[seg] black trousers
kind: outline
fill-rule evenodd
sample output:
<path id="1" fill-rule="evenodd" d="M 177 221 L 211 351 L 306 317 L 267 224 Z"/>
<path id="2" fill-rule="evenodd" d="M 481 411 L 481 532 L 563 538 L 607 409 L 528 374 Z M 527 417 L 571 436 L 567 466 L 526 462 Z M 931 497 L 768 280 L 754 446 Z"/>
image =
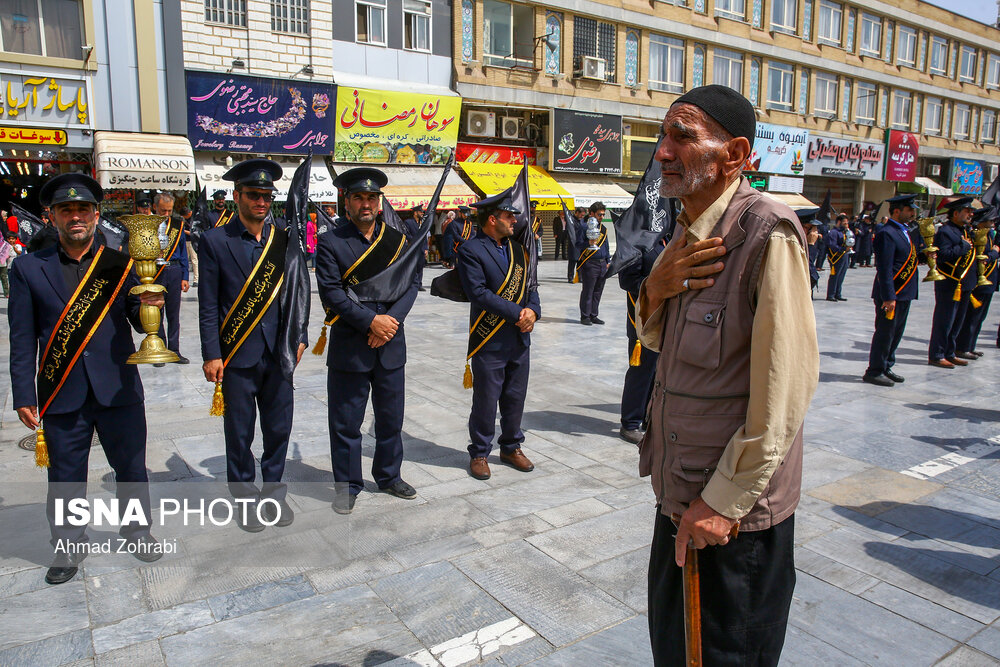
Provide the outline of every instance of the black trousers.
<path id="1" fill-rule="evenodd" d="M 875 331 L 872 339 L 869 358 L 869 365 L 865 375 L 873 376 L 882 374 L 886 370 L 891 369 L 895 362 L 895 352 L 901 340 L 905 328 L 911 301 L 896 301 L 893 320 L 888 319 L 882 309 L 882 301 L 875 299 Z"/>
<path id="2" fill-rule="evenodd" d="M 987 291 L 975 292 L 975 297 L 983 304 L 978 308 L 973 308 L 970 304 L 966 311 L 964 320 L 956 341 L 956 352 L 970 352 L 975 351 L 977 342 L 985 319 L 987 315 L 993 296 L 992 285 Z"/>
<path id="3" fill-rule="evenodd" d="M 606 280 L 605 266 L 602 262 L 592 258 L 579 269 L 579 274 L 582 287 L 580 303 L 581 318 L 599 317 L 599 306 Z"/>
<path id="4" fill-rule="evenodd" d="M 827 292 L 827 298 L 842 298 L 842 288 L 848 267 L 848 260 L 846 254 L 835 264 L 831 264 L 831 267 L 828 279 Z"/>
<path id="5" fill-rule="evenodd" d="M 566 232 L 562 231 L 555 236 L 555 244 L 554 259 L 556 260 L 560 259 L 560 254 L 563 259 L 568 259 L 568 236 Z"/>
<path id="6" fill-rule="evenodd" d="M 568 258 L 567 265 L 567 278 L 569 282 L 572 282 L 574 278 L 576 270 L 576 262 L 579 256 L 579 253 L 571 242 L 567 243 L 569 251 L 567 257 Z"/>
<path id="7" fill-rule="evenodd" d="M 169 349 L 179 353 L 179 332 L 180 328 L 179 317 L 181 298 L 182 266 L 173 264 L 165 266 L 157 282 L 166 288 L 165 303 L 162 314 L 159 336 L 164 339 Z M 166 335 L 163 333 L 166 328 Z"/>
<path id="8" fill-rule="evenodd" d="M 724 665 L 777 665 L 781 654 L 795 581 L 793 554 L 794 515 L 767 530 L 741 533 L 727 545 L 709 547 L 699 550 L 703 663 L 713 667 Z M 656 667 L 685 665 L 683 598 L 683 570 L 676 565 L 674 556 L 675 526 L 657 507 L 648 578 L 648 614 L 653 657 Z"/>
<path id="9" fill-rule="evenodd" d="M 655 375 L 657 361 L 659 353 L 642 347 L 640 355 L 640 366 L 628 366 L 625 377 L 621 402 L 621 426 L 627 430 L 636 430 L 643 426 L 645 419 L 645 415 Z M 636 341 L 633 336 L 628 335 L 628 353 L 630 357 Z"/>
<path id="10" fill-rule="evenodd" d="M 935 297 L 935 306 L 932 319 L 932 329 L 928 352 L 929 360 L 949 359 L 954 357 L 956 352 L 958 334 L 964 319 L 969 302 L 969 293 L 963 288 L 960 301 L 954 301 L 955 282 L 950 280 L 942 280 L 934 283 Z"/>
<path id="11" fill-rule="evenodd" d="M 469 421 L 470 444 L 468 450 L 471 458 L 486 457 L 490 454 L 496 426 L 496 413 L 499 405 L 501 433 L 497 441 L 502 453 L 510 454 L 520 447 L 525 438 L 521 426 L 530 369 L 530 347 L 516 343 L 512 349 L 481 351 L 472 357 L 471 366 L 473 377 L 473 398 Z"/>

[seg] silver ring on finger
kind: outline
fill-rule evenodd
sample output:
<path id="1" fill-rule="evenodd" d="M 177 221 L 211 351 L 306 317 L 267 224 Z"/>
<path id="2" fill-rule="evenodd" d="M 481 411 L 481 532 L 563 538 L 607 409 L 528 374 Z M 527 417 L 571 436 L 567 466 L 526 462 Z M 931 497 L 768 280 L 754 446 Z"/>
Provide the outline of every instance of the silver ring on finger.
<path id="1" fill-rule="evenodd" d="M 682 286 L 685 290 L 689 290 L 690 289 L 689 284 L 689 279 L 685 278 L 682 282 Z"/>

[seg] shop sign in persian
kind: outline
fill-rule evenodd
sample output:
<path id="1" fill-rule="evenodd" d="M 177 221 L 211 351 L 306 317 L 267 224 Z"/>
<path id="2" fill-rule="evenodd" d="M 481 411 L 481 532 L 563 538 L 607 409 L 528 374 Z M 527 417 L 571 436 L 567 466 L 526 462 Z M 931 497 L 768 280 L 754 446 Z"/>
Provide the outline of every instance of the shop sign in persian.
<path id="1" fill-rule="evenodd" d="M 510 164 L 521 165 L 526 163 L 530 165 L 537 165 L 537 150 L 532 147 L 520 147 L 498 146 L 483 144 L 463 143 L 459 142 L 456 148 L 456 162 L 472 162 L 486 164 Z"/>
<path id="2" fill-rule="evenodd" d="M 0 116 L 5 124 L 43 125 L 53 127 L 76 127 L 89 128 L 93 127 L 87 78 L 73 79 L 0 70 Z"/>
<path id="3" fill-rule="evenodd" d="M 886 134 L 886 142 L 887 146 L 886 157 L 885 180 L 895 182 L 913 182 L 916 176 L 919 142 L 916 136 L 909 132 L 897 130 L 888 130 Z"/>
<path id="4" fill-rule="evenodd" d="M 806 156 L 804 173 L 808 175 L 869 180 L 881 180 L 884 168 L 884 160 L 885 148 L 883 144 L 813 136 L 809 142 Z"/>
<path id="5" fill-rule="evenodd" d="M 342 86 L 338 89 L 335 120 L 336 124 L 335 162 L 418 164 L 445 164 L 455 150 L 458 134 L 461 105 L 461 98 L 456 96 L 439 96 L 366 89 Z"/>
<path id="6" fill-rule="evenodd" d="M 809 131 L 800 129 L 757 122 L 755 140 L 751 153 L 744 168 L 744 172 L 755 172 L 788 175 L 801 175 L 804 170 L 804 158 L 809 142 Z"/>
<path id="7" fill-rule="evenodd" d="M 555 108 L 552 112 L 551 124 L 552 128 L 552 156 L 549 164 L 551 171 L 617 174 L 621 172 L 622 160 L 622 116 L 584 112 Z"/>
<path id="8" fill-rule="evenodd" d="M 951 190 L 956 194 L 979 196 L 982 192 L 984 181 L 984 171 L 982 162 L 974 160 L 954 158 L 952 162 L 951 175 Z"/>
<path id="9" fill-rule="evenodd" d="M 334 141 L 334 119 L 329 109 L 335 97 L 336 86 L 293 80 L 281 80 L 226 74 L 188 71 L 186 75 L 187 88 L 188 134 L 193 150 L 249 153 L 305 155 L 311 150 L 317 155 L 332 153 Z"/>
<path id="10" fill-rule="evenodd" d="M 32 127 L 0 127 L 0 144 L 5 143 L 63 146 L 67 144 L 67 132 L 63 130 Z"/>

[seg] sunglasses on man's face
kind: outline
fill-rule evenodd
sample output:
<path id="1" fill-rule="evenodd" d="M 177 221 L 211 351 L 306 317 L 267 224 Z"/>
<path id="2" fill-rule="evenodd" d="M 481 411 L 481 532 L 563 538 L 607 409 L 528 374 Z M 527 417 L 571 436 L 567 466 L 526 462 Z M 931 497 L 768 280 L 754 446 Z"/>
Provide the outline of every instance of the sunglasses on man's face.
<path id="1" fill-rule="evenodd" d="M 262 200 L 266 202 L 273 202 L 275 198 L 274 194 L 269 192 L 240 191 L 241 196 L 245 197 L 252 201 Z"/>

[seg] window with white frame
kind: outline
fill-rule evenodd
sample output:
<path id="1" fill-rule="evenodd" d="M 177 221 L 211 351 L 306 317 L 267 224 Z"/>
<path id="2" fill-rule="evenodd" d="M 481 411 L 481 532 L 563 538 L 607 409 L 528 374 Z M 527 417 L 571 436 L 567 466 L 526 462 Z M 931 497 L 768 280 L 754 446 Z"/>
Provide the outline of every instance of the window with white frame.
<path id="1" fill-rule="evenodd" d="M 355 0 L 356 8 L 356 39 L 357 43 L 380 45 L 386 45 L 386 0 Z"/>
<path id="2" fill-rule="evenodd" d="M 954 132 L 954 138 L 959 139 L 968 139 L 970 130 L 971 112 L 969 105 L 965 104 L 956 104 L 954 108 L 954 122 L 953 126 Z"/>
<path id="3" fill-rule="evenodd" d="M 796 14 L 797 6 L 797 0 L 772 0 L 771 7 L 771 26 L 772 30 L 794 34 L 796 33 L 797 18 Z"/>
<path id="4" fill-rule="evenodd" d="M 80 0 L 1 0 L 0 5 L 0 51 L 74 60 L 83 60 L 83 24 Z"/>
<path id="5" fill-rule="evenodd" d="M 843 7 L 841 4 L 827 0 L 821 0 L 819 7 L 817 35 L 818 42 L 840 46 L 841 42 L 841 38 L 843 17 Z"/>
<path id="6" fill-rule="evenodd" d="M 206 22 L 223 24 L 238 27 L 246 27 L 247 23 L 246 14 L 246 0 L 205 0 L 205 18 Z"/>
<path id="7" fill-rule="evenodd" d="M 743 70 L 743 56 L 740 52 L 730 51 L 715 47 L 713 55 L 713 83 L 729 87 L 742 94 Z"/>
<path id="8" fill-rule="evenodd" d="M 974 82 L 976 71 L 977 53 L 974 47 L 963 45 L 960 52 L 960 57 L 959 80 L 966 82 Z"/>
<path id="9" fill-rule="evenodd" d="M 1000 56 L 991 52 L 987 57 L 986 76 L 986 83 L 987 87 L 994 88 L 1000 87 Z"/>
<path id="10" fill-rule="evenodd" d="M 495 0 L 485 0 L 483 5 L 484 23 L 484 60 L 486 64 L 507 67 L 512 67 L 518 64 L 530 63 L 532 59 L 532 46 L 534 14 L 532 7 Z"/>
<path id="11" fill-rule="evenodd" d="M 931 73 L 936 74 L 945 75 L 948 58 L 948 42 L 944 37 L 933 36 L 931 40 L 931 44 L 930 63 L 929 67 Z"/>
<path id="12" fill-rule="evenodd" d="M 882 19 L 878 16 L 866 13 L 862 13 L 860 43 L 860 52 L 864 55 L 880 56 L 882 25 Z"/>
<path id="13" fill-rule="evenodd" d="M 582 67 L 581 61 L 584 56 L 602 59 L 605 63 L 605 81 L 611 83 L 616 82 L 616 44 L 617 28 L 615 24 L 579 16 L 575 16 L 573 25 L 574 31 L 574 59 L 577 68 Z M 532 33 L 528 32 L 528 38 L 530 43 Z"/>
<path id="14" fill-rule="evenodd" d="M 775 62 L 768 62 L 767 107 L 791 112 L 794 92 L 794 69 L 792 65 Z"/>
<path id="15" fill-rule="evenodd" d="M 650 33 L 649 40 L 649 89 L 679 93 L 683 91 L 684 68 L 684 44 L 683 40 Z"/>
<path id="16" fill-rule="evenodd" d="M 877 88 L 875 84 L 864 82 L 857 82 L 857 88 L 855 110 L 855 121 L 861 124 L 873 124 L 875 120 L 875 116 L 877 100 Z"/>
<path id="17" fill-rule="evenodd" d="M 988 109 L 983 109 L 981 115 L 981 120 L 980 143 L 996 143 L 997 118 L 996 111 Z"/>
<path id="18" fill-rule="evenodd" d="M 893 90 L 892 99 L 892 126 L 897 129 L 910 129 L 911 115 L 912 96 L 908 91 Z"/>
<path id="19" fill-rule="evenodd" d="M 280 32 L 302 34 L 308 34 L 309 30 L 309 0 L 270 0 L 272 32 Z"/>
<path id="20" fill-rule="evenodd" d="M 924 134 L 940 135 L 942 127 L 943 107 L 941 99 L 936 97 L 927 97 L 924 118 Z"/>
<path id="21" fill-rule="evenodd" d="M 403 0 L 404 49 L 420 51 L 431 51 L 431 0 Z"/>
<path id="22" fill-rule="evenodd" d="M 897 56 L 896 60 L 897 64 L 905 65 L 911 67 L 915 67 L 917 50 L 917 29 L 907 26 L 901 25 L 898 27 L 897 46 Z"/>
<path id="23" fill-rule="evenodd" d="M 716 0 L 715 5 L 715 10 L 716 14 L 726 15 L 743 20 L 745 19 L 745 0 Z"/>
<path id="24" fill-rule="evenodd" d="M 837 108 L 838 76 L 823 72 L 817 72 L 815 78 L 814 111 L 817 114 L 835 116 Z"/>

